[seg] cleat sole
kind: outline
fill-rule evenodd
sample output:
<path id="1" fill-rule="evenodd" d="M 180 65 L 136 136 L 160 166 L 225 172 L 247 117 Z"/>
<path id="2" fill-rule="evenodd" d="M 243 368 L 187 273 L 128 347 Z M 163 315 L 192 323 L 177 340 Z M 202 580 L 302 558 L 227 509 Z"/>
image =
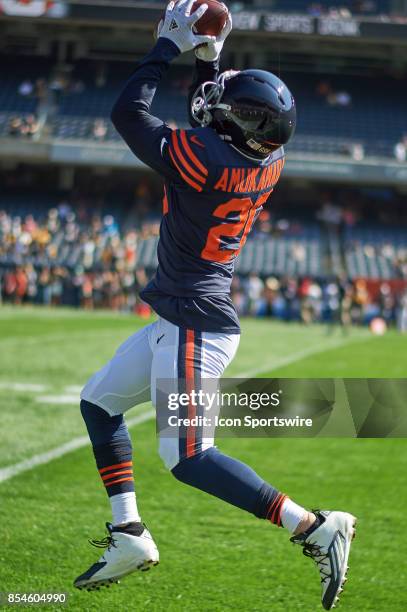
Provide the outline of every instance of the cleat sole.
<path id="1" fill-rule="evenodd" d="M 347 574 L 350 566 L 346 563 L 345 571 L 341 583 L 340 587 L 334 600 L 334 604 L 331 608 L 335 608 L 339 601 L 339 597 L 344 590 L 345 583 L 347 582 Z M 351 544 L 356 536 L 356 524 L 357 520 L 355 516 L 350 515 L 351 517 L 351 525 L 349 531 L 350 538 L 348 548 L 347 554 L 349 557 L 350 548 Z"/>
<path id="2" fill-rule="evenodd" d="M 344 565 L 342 569 L 343 573 L 338 589 L 334 598 L 330 606 L 323 602 L 323 606 L 326 610 L 337 608 L 340 596 L 344 590 L 345 584 L 347 581 L 347 575 L 349 568 L 348 561 L 351 545 L 353 541 L 356 536 L 356 526 L 357 518 L 349 514 L 348 514 L 346 527 L 345 531 L 347 539 L 346 540 L 346 553 Z"/>
<path id="3" fill-rule="evenodd" d="M 160 561 L 151 559 L 145 561 L 129 571 L 114 577 L 97 581 L 92 582 L 87 584 L 73 585 L 79 590 L 87 590 L 88 592 L 92 592 L 100 589 L 100 587 L 104 586 L 108 588 L 113 584 L 119 584 L 120 580 L 119 579 L 124 577 L 139 570 L 144 572 L 149 570 L 153 567 L 158 565 Z"/>

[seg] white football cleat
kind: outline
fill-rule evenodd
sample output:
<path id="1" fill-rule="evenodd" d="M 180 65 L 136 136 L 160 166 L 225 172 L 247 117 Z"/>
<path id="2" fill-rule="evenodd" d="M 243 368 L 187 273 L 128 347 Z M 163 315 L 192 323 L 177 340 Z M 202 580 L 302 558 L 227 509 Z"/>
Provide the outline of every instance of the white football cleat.
<path id="1" fill-rule="evenodd" d="M 322 605 L 327 610 L 334 608 L 343 589 L 348 568 L 348 561 L 351 543 L 355 535 L 356 518 L 348 513 L 336 511 L 322 511 L 314 510 L 315 514 L 319 523 L 317 527 L 312 526 L 308 531 L 292 537 L 290 541 L 303 546 L 303 554 L 310 557 L 316 562 L 321 577 L 322 593 Z"/>
<path id="2" fill-rule="evenodd" d="M 105 523 L 109 535 L 101 541 L 94 540 L 89 543 L 100 548 L 107 548 L 101 558 L 74 581 L 74 586 L 80 589 L 97 590 L 102 586 L 108 587 L 113 583 L 118 583 L 119 579 L 137 570 L 146 571 L 159 563 L 159 553 L 150 533 L 143 523 L 131 523 L 124 527 L 115 527 L 109 523 Z"/>

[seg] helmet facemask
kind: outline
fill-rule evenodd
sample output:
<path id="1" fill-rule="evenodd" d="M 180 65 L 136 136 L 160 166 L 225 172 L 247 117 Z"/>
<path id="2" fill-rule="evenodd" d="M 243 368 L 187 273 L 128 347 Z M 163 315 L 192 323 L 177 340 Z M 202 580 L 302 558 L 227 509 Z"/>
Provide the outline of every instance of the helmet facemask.
<path id="1" fill-rule="evenodd" d="M 220 103 L 225 90 L 225 81 L 239 73 L 239 71 L 228 70 L 219 75 L 217 81 L 207 81 L 199 86 L 193 95 L 191 103 L 191 113 L 194 120 L 202 127 L 207 127 L 213 122 L 213 110 L 218 109 L 226 111 L 231 111 L 230 105 Z"/>

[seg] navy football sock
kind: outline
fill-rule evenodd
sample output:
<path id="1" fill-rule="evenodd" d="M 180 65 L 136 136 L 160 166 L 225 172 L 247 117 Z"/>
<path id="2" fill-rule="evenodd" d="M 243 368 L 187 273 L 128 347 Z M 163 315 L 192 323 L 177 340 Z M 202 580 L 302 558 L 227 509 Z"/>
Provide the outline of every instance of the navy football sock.
<path id="1" fill-rule="evenodd" d="M 173 475 L 182 482 L 215 496 L 260 518 L 268 519 L 280 526 L 281 522 L 281 509 L 285 496 L 263 480 L 249 467 L 241 462 L 221 453 L 217 448 L 213 447 L 203 452 L 182 461 L 172 469 Z"/>
<path id="2" fill-rule="evenodd" d="M 132 448 L 131 440 L 122 414 L 111 417 L 104 409 L 82 399 L 81 404 L 81 412 L 87 427 L 98 469 L 109 497 L 122 493 L 135 492 L 133 475 Z"/>

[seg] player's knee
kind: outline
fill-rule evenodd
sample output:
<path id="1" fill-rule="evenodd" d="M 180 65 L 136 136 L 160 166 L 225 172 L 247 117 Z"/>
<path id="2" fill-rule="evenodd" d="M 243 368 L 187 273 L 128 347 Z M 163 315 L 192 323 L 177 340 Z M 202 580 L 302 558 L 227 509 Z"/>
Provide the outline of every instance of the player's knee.
<path id="1" fill-rule="evenodd" d="M 213 459 L 212 455 L 220 452 L 215 448 L 212 447 L 193 456 L 183 459 L 171 468 L 171 472 L 177 480 L 198 488 L 203 488 L 201 483 L 205 482 L 210 475 Z"/>
<path id="2" fill-rule="evenodd" d="M 113 439 L 124 438 L 128 438 L 128 432 L 122 414 L 114 416 L 110 416 L 104 409 L 86 400 L 81 400 L 80 405 L 81 414 L 84 420 L 93 446 L 101 445 L 111 441 Z"/>
<path id="3" fill-rule="evenodd" d="M 179 447 L 179 440 L 176 438 L 160 438 L 159 447 L 159 455 L 165 466 L 169 470 L 180 480 L 177 475 L 178 473 L 182 476 L 184 469 L 190 472 L 195 472 L 204 470 L 206 465 L 205 458 L 211 456 L 210 452 L 208 456 L 208 451 L 214 451 L 215 448 L 206 444 L 204 451 L 200 451 L 191 457 L 187 458 L 180 458 Z M 174 473 L 174 469 L 181 465 L 182 464 L 183 468 Z M 198 460 L 199 457 L 205 460 L 203 462 Z"/>
<path id="4" fill-rule="evenodd" d="M 97 421 L 102 421 L 109 416 L 106 411 L 101 408 L 95 404 L 81 398 L 80 405 L 80 410 L 83 418 L 86 424 L 91 424 Z"/>

